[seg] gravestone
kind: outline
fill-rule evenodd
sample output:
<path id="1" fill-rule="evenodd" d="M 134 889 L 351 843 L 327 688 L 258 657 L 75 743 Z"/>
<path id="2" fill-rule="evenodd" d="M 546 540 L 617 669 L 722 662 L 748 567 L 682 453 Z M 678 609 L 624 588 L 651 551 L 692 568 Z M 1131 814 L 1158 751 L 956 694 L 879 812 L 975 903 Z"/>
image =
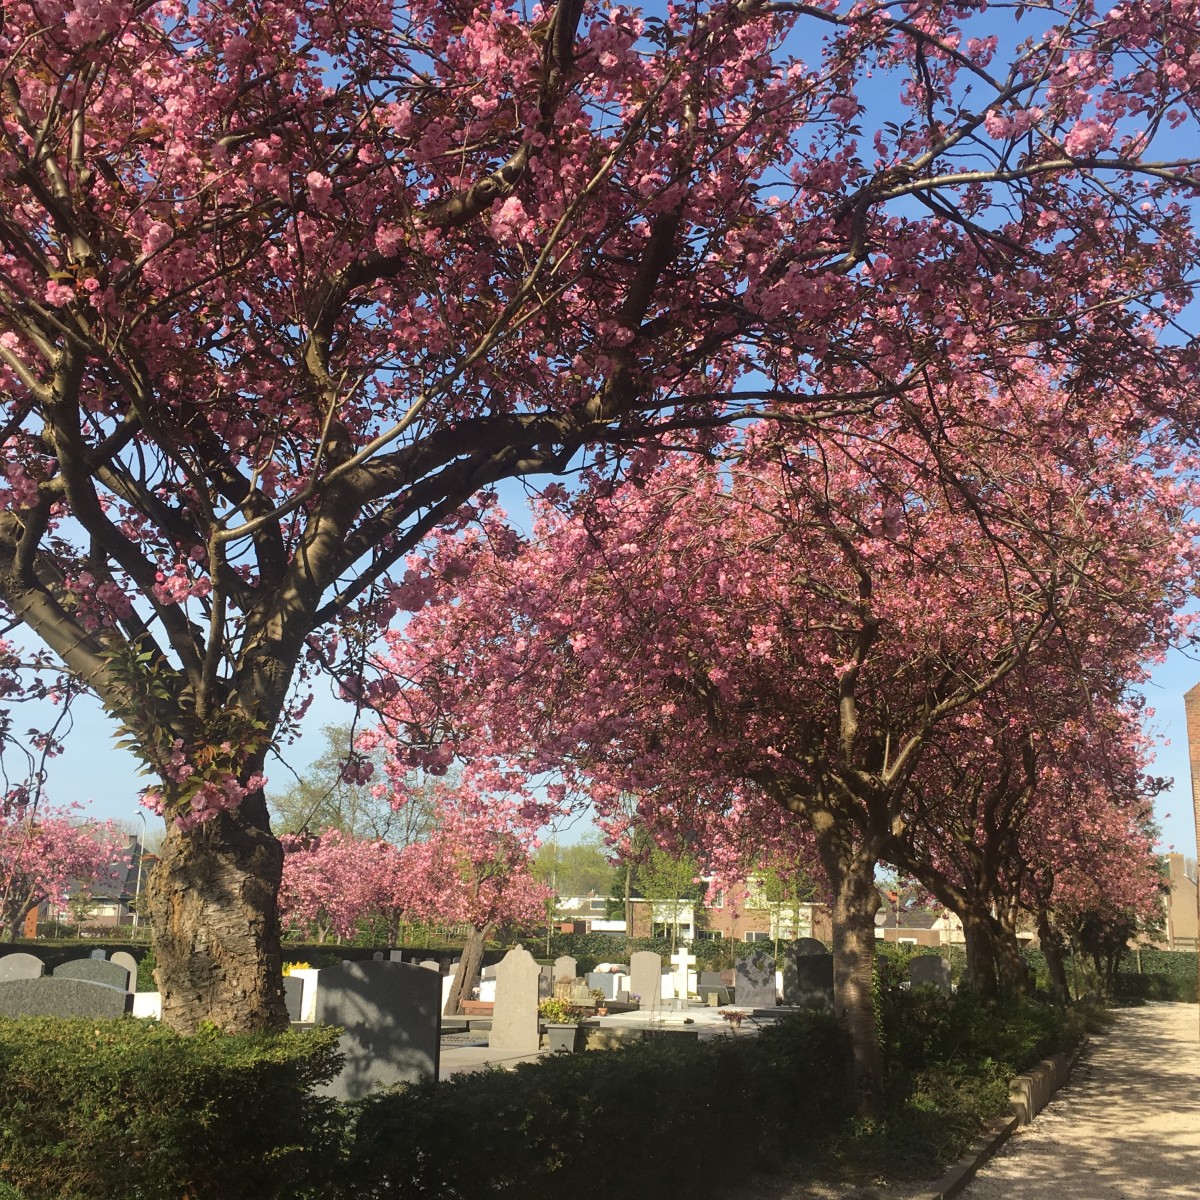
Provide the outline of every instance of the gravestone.
<path id="1" fill-rule="evenodd" d="M 102 961 L 107 959 L 107 951 L 101 948 L 92 950 L 89 954 L 89 958 Z"/>
<path id="2" fill-rule="evenodd" d="M 783 978 L 783 1002 L 785 1006 L 828 1011 L 833 1011 L 833 958 L 819 941 L 812 939 L 802 939 L 788 946 L 784 955 Z"/>
<path id="3" fill-rule="evenodd" d="M 337 1047 L 346 1057 L 341 1074 L 319 1091 L 342 1101 L 362 1098 L 375 1089 L 437 1077 L 439 1068 L 441 980 L 437 974 L 412 964 L 368 961 L 346 963 L 317 972 L 315 1019 L 318 1024 L 342 1026 L 344 1030 Z"/>
<path id="4" fill-rule="evenodd" d="M 695 956 L 689 953 L 686 948 L 680 948 L 671 958 L 674 983 L 674 996 L 686 1001 L 691 990 L 692 976 L 690 969 L 696 962 Z"/>
<path id="5" fill-rule="evenodd" d="M 42 960 L 33 955 L 22 952 L 15 952 L 0 957 L 0 982 L 41 978 L 45 972 L 45 965 Z"/>
<path id="6" fill-rule="evenodd" d="M 115 963 L 93 958 L 70 960 L 53 970 L 53 977 L 84 980 L 90 982 L 105 984 L 128 991 L 130 974 L 128 969 Z"/>
<path id="7" fill-rule="evenodd" d="M 553 978 L 555 982 L 564 979 L 574 981 L 577 976 L 577 960 L 571 956 L 561 956 L 553 963 Z"/>
<path id="8" fill-rule="evenodd" d="M 394 949 L 389 951 L 388 956 L 388 960 L 394 962 L 403 962 L 404 960 L 403 951 Z"/>
<path id="9" fill-rule="evenodd" d="M 494 980 L 497 976 L 497 968 L 498 964 L 490 964 L 482 967 L 480 973 L 481 980 Z"/>
<path id="10" fill-rule="evenodd" d="M 384 961 L 384 955 L 383 951 L 374 951 L 372 954 L 372 961 Z"/>
<path id="11" fill-rule="evenodd" d="M 951 975 L 949 963 L 938 955 L 920 955 L 909 960 L 909 975 L 911 987 L 932 986 L 947 994 L 951 992 Z"/>
<path id="12" fill-rule="evenodd" d="M 701 971 L 698 977 L 698 987 L 702 988 L 715 987 L 727 987 L 729 986 L 722 972 L 712 971 Z"/>
<path id="13" fill-rule="evenodd" d="M 440 973 L 440 964 L 437 960 L 427 959 L 421 961 L 419 965 L 422 968 Z"/>
<path id="14" fill-rule="evenodd" d="M 553 995 L 553 967 L 550 965 L 539 965 L 538 993 L 539 1000 L 548 998 Z"/>
<path id="15" fill-rule="evenodd" d="M 11 980 L 0 984 L 0 1017 L 45 1016 L 68 1017 L 84 1017 L 92 1019 L 115 1019 L 123 1016 L 132 1009 L 132 995 L 125 988 L 57 975 L 47 977 Z"/>
<path id="16" fill-rule="evenodd" d="M 616 996 L 618 976 L 607 972 L 590 972 L 586 978 L 588 989 L 599 989 L 607 999 L 613 1000 Z"/>
<path id="17" fill-rule="evenodd" d="M 832 989 L 832 959 L 823 943 L 813 938 L 801 938 L 785 945 L 782 955 L 782 999 L 785 1006 L 808 1008 L 824 1008 L 826 1003 L 811 993 L 814 983 L 819 993 L 824 988 L 825 968 L 814 963 L 801 964 L 804 959 L 829 959 L 829 988 Z"/>
<path id="18" fill-rule="evenodd" d="M 496 994 L 489 1037 L 489 1047 L 517 1054 L 535 1054 L 539 1048 L 538 1013 L 538 965 L 530 953 L 519 945 L 508 952 L 497 966 Z"/>
<path id="19" fill-rule="evenodd" d="M 129 977 L 128 990 L 135 993 L 137 989 L 138 961 L 129 953 L 124 951 L 117 951 L 112 955 L 111 962 L 116 965 L 126 968 L 130 973 Z"/>
<path id="20" fill-rule="evenodd" d="M 302 979 L 289 975 L 283 977 L 283 985 L 285 997 L 285 1005 L 288 1013 L 289 1021 L 296 1022 L 302 1020 L 304 984 Z"/>
<path id="21" fill-rule="evenodd" d="M 641 1009 L 660 1008 L 661 990 L 662 960 L 657 953 L 646 951 L 636 951 L 630 957 L 630 994 L 639 996 L 638 1003 Z"/>
<path id="22" fill-rule="evenodd" d="M 736 968 L 735 1003 L 740 1007 L 761 1008 L 774 1008 L 776 1004 L 775 963 L 770 953 L 764 950 L 758 950 L 737 961 Z"/>

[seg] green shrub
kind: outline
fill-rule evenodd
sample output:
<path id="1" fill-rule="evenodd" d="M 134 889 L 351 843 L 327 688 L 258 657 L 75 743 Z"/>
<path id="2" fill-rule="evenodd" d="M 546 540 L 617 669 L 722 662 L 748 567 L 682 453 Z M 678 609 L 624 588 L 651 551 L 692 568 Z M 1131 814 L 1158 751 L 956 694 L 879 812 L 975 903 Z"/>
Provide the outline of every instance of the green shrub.
<path id="1" fill-rule="evenodd" d="M 333 1102 L 312 1096 L 311 1087 L 332 1077 L 337 1065 L 336 1030 L 232 1037 L 210 1030 L 185 1038 L 152 1021 L 27 1018 L 0 1021 L 0 1177 L 30 1200 L 245 1200 L 299 1195 L 296 1184 L 318 1182 L 342 1131 L 341 1109 Z"/>
<path id="2" fill-rule="evenodd" d="M 1195 951 L 1168 951 L 1144 948 L 1140 953 L 1141 967 L 1139 972 L 1137 954 L 1130 952 L 1122 961 L 1115 978 L 1114 997 L 1120 999 L 1157 1000 L 1195 1003 L 1197 999 L 1197 956 Z"/>
<path id="3" fill-rule="evenodd" d="M 846 1039 L 840 1023 L 817 1013 L 788 1018 L 756 1038 L 720 1038 L 699 1044 L 668 1035 L 607 1052 L 552 1056 L 513 1070 L 458 1075 L 443 1083 L 413 1085 L 360 1103 L 345 1194 L 353 1200 L 430 1197 L 446 1200 L 477 1200 L 496 1195 L 519 1195 L 525 1200 L 546 1200 L 572 1194 L 677 1192 L 682 1186 L 709 1186 L 724 1173 L 742 1169 L 747 1153 L 758 1158 L 783 1144 L 794 1146 L 819 1137 L 847 1114 Z M 738 1146 L 738 1153 L 723 1157 L 712 1154 L 717 1146 Z"/>

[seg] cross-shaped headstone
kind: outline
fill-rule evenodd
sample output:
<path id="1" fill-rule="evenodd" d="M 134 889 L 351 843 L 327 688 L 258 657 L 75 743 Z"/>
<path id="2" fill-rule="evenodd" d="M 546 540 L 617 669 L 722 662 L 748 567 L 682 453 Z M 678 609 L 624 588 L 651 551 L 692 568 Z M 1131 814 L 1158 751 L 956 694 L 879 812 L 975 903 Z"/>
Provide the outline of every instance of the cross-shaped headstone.
<path id="1" fill-rule="evenodd" d="M 680 948 L 671 958 L 675 980 L 675 995 L 686 1000 L 689 993 L 689 970 L 697 961 L 694 955 L 690 954 L 686 948 Z"/>

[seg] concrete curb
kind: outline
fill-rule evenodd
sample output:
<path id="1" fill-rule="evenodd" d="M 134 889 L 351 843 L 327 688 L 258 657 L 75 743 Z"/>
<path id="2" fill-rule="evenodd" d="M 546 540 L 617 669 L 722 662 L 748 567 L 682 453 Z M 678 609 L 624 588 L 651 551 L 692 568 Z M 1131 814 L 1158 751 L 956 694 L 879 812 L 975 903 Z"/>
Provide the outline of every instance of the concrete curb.
<path id="1" fill-rule="evenodd" d="M 1071 1073 L 1088 1044 L 1087 1037 L 1070 1056 L 1056 1055 L 1014 1079 L 1010 1093 L 1011 1115 L 1001 1120 L 981 1136 L 929 1191 L 920 1193 L 914 1200 L 950 1200 L 964 1189 L 981 1166 L 985 1164 L 1021 1125 L 1027 1124 L 1046 1106 L 1057 1090 L 1069 1081 Z"/>

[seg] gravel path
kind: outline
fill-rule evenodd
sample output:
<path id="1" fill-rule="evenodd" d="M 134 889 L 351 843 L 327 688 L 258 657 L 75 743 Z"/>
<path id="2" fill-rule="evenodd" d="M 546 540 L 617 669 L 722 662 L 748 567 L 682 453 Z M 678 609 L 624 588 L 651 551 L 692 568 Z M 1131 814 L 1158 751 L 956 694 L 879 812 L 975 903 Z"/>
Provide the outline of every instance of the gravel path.
<path id="1" fill-rule="evenodd" d="M 1195 1200 L 1200 1194 L 1200 1038 L 1196 1005 L 1154 1004 L 1118 1012 L 1110 1034 L 1095 1038 L 1067 1086 L 1032 1124 L 1017 1132 L 961 1194 L 963 1200 L 1074 1200 Z"/>

